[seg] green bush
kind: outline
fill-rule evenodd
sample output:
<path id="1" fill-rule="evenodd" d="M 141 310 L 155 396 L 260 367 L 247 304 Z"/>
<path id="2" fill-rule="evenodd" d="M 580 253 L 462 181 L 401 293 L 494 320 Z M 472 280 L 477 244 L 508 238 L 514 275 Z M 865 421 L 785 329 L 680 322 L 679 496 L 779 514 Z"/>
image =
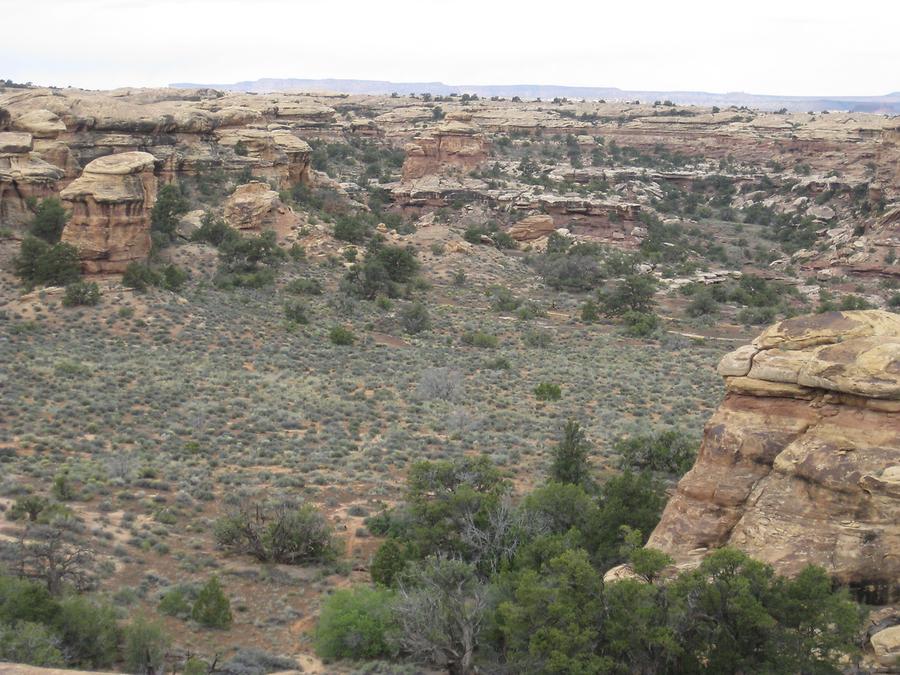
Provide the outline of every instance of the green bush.
<path id="1" fill-rule="evenodd" d="M 588 461 L 591 446 L 579 424 L 573 420 L 569 420 L 563 430 L 563 437 L 552 453 L 552 463 L 550 474 L 553 481 L 564 484 L 587 485 L 590 481 L 590 469 Z"/>
<path id="2" fill-rule="evenodd" d="M 323 290 L 321 285 L 318 281 L 313 279 L 297 278 L 286 284 L 285 289 L 286 292 L 299 295 L 321 295 Z"/>
<path id="3" fill-rule="evenodd" d="M 201 226 L 193 233 L 192 238 L 193 241 L 205 242 L 217 247 L 227 240 L 239 238 L 241 236 L 237 230 L 231 227 L 222 219 L 218 219 L 211 213 L 206 213 L 201 220 Z"/>
<path id="4" fill-rule="evenodd" d="M 209 580 L 199 591 L 191 611 L 191 619 L 204 626 L 215 628 L 227 628 L 231 626 L 233 619 L 229 600 L 223 591 L 217 576 L 212 576 Z"/>
<path id="5" fill-rule="evenodd" d="M 35 214 L 29 226 L 29 234 L 43 240 L 51 245 L 59 242 L 66 223 L 70 216 L 58 198 L 50 197 L 41 200 L 35 207 Z"/>
<path id="6" fill-rule="evenodd" d="M 48 627 L 42 624 L 24 621 L 13 625 L 0 623 L 0 661 L 27 664 L 42 667 L 58 667 L 66 665 L 61 650 L 59 637 Z"/>
<path id="7" fill-rule="evenodd" d="M 654 434 L 645 434 L 619 438 L 613 446 L 615 452 L 619 454 L 621 463 L 624 468 L 640 471 L 647 470 L 664 473 L 678 478 L 688 471 L 693 464 L 696 456 L 696 442 L 684 433 L 676 430 L 668 430 Z"/>
<path id="8" fill-rule="evenodd" d="M 81 266 L 77 250 L 72 246 L 65 243 L 49 244 L 43 240 L 27 235 L 22 242 L 19 254 L 13 261 L 14 273 L 27 285 L 43 285 L 64 286 L 77 282 L 80 277 Z"/>
<path id="9" fill-rule="evenodd" d="M 123 634 L 124 639 L 123 654 L 125 665 L 131 673 L 147 673 L 156 672 L 163 666 L 170 639 L 161 622 L 155 621 L 139 615 L 124 629 Z"/>
<path id="10" fill-rule="evenodd" d="M 151 231 L 159 234 L 170 241 L 174 237 L 179 217 L 190 209 L 189 203 L 178 184 L 168 184 L 159 189 L 156 201 L 151 212 Z"/>
<path id="11" fill-rule="evenodd" d="M 100 300 L 100 291 L 97 283 L 79 281 L 66 286 L 65 294 L 61 303 L 66 307 L 81 306 L 96 306 Z"/>
<path id="12" fill-rule="evenodd" d="M 400 317 L 405 331 L 410 334 L 416 334 L 428 330 L 431 325 L 430 315 L 427 306 L 421 302 L 415 302 L 402 309 Z"/>
<path id="13" fill-rule="evenodd" d="M 63 650 L 66 655 L 68 664 L 84 668 L 108 668 L 117 660 L 120 631 L 115 610 L 112 606 L 93 602 L 85 596 L 73 595 L 60 600 L 60 611 L 54 623 L 62 640 Z"/>
<path id="14" fill-rule="evenodd" d="M 315 649 L 318 656 L 327 659 L 372 659 L 393 655 L 397 652 L 391 645 L 390 634 L 393 629 L 391 612 L 393 593 L 386 589 L 376 589 L 364 587 L 336 591 L 325 600 L 321 610 L 315 636 Z"/>
<path id="15" fill-rule="evenodd" d="M 284 305 L 284 313 L 286 320 L 292 322 L 300 324 L 308 324 L 309 320 L 305 303 L 297 300 L 286 301 Z"/>
<path id="16" fill-rule="evenodd" d="M 186 282 L 188 278 L 188 273 L 184 270 L 170 263 L 162 269 L 162 285 L 165 289 L 176 293 Z"/>
<path id="17" fill-rule="evenodd" d="M 535 397 L 540 401 L 556 401 L 561 399 L 562 394 L 560 385 L 544 382 L 542 382 L 536 386 L 534 390 Z"/>
<path id="18" fill-rule="evenodd" d="M 370 567 L 370 571 L 373 581 L 388 587 L 393 586 L 396 579 L 405 566 L 406 560 L 401 547 L 394 538 L 389 538 L 383 542 L 374 555 Z"/>
<path id="19" fill-rule="evenodd" d="M 248 505 L 218 520 L 215 526 L 214 535 L 218 546 L 231 552 L 249 554 L 264 562 L 274 562 L 288 564 L 299 564 L 332 561 L 337 555 L 331 527 L 322 515 L 310 503 L 299 506 L 286 502 L 270 504 Z"/>
<path id="20" fill-rule="evenodd" d="M 162 596 L 158 605 L 158 610 L 165 615 L 172 616 L 184 619 L 190 617 L 193 605 L 192 601 L 195 595 L 190 589 L 183 586 L 177 586 L 167 590 Z"/>
<path id="21" fill-rule="evenodd" d="M 713 295 L 712 291 L 707 288 L 702 288 L 694 294 L 686 309 L 687 314 L 692 317 L 697 317 L 713 315 L 718 312 L 718 303 Z"/>
<path id="22" fill-rule="evenodd" d="M 655 304 L 654 297 L 656 282 L 655 277 L 645 274 L 632 273 L 627 275 L 616 283 L 612 288 L 600 294 L 600 303 L 604 314 L 608 316 L 620 316 L 629 311 L 644 313 L 652 313 Z"/>
<path id="23" fill-rule="evenodd" d="M 350 346 L 354 344 L 356 337 L 352 331 L 340 325 L 336 325 L 329 331 L 329 339 L 333 344 L 341 346 Z"/>
<path id="24" fill-rule="evenodd" d="M 630 336 L 635 337 L 649 337 L 658 331 L 661 323 L 659 317 L 653 312 L 641 312 L 629 310 L 622 315 L 622 320 L 625 327 L 625 333 Z"/>
<path id="25" fill-rule="evenodd" d="M 150 286 L 160 286 L 162 283 L 162 278 L 158 271 L 146 264 L 135 261 L 130 263 L 126 268 L 122 278 L 122 285 L 140 292 L 145 292 Z"/>
<path id="26" fill-rule="evenodd" d="M 466 331 L 461 338 L 463 344 L 480 348 L 484 348 L 493 349 L 497 347 L 499 342 L 497 336 L 480 331 Z"/>

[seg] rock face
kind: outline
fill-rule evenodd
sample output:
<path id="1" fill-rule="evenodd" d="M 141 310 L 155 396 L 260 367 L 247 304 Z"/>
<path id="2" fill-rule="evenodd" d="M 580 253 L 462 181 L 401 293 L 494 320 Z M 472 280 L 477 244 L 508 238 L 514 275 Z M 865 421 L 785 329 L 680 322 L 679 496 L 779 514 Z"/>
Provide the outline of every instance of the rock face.
<path id="1" fill-rule="evenodd" d="M 277 192 L 273 191 L 268 184 L 260 182 L 252 182 L 237 187 L 225 203 L 224 216 L 229 225 L 243 232 L 258 234 L 266 230 L 274 230 L 278 236 L 279 240 L 283 240 L 299 223 L 299 219 L 293 211 L 282 203 Z"/>
<path id="2" fill-rule="evenodd" d="M 476 168 L 488 158 L 488 143 L 477 127 L 466 121 L 454 120 L 445 121 L 432 132 L 420 136 L 406 146 L 406 157 L 402 171 L 403 181 L 415 180 L 430 175 L 454 172 L 467 173 Z"/>
<path id="3" fill-rule="evenodd" d="M 82 175 L 61 192 L 60 196 L 72 214 L 63 231 L 62 240 L 78 248 L 85 273 L 122 273 L 130 262 L 144 259 L 150 251 L 150 211 L 157 195 L 157 180 L 153 172 L 155 159 L 152 154 L 141 152 L 126 152 L 96 159 L 86 166 Z"/>
<path id="4" fill-rule="evenodd" d="M 33 152 L 34 142 L 31 134 L 24 132 L 0 132 L 0 223 L 19 226 L 26 223 L 32 215 L 26 201 L 31 197 L 40 198 L 56 195 L 58 181 L 65 175 L 63 170 L 45 161 Z"/>
<path id="5" fill-rule="evenodd" d="M 517 241 L 532 241 L 547 236 L 555 231 L 557 228 L 552 217 L 548 215 L 536 214 L 524 218 L 516 223 L 508 230 L 508 234 Z"/>
<path id="6" fill-rule="evenodd" d="M 810 563 L 824 567 L 836 580 L 853 588 L 862 599 L 877 605 L 900 599 L 900 315 L 875 310 L 838 312 L 789 319 L 769 328 L 752 343 L 724 357 L 718 367 L 728 386 L 725 400 L 706 426 L 698 458 L 692 470 L 682 478 L 647 546 L 668 552 L 678 563 L 692 565 L 711 549 L 730 544 L 771 565 L 782 574 L 794 574 Z"/>

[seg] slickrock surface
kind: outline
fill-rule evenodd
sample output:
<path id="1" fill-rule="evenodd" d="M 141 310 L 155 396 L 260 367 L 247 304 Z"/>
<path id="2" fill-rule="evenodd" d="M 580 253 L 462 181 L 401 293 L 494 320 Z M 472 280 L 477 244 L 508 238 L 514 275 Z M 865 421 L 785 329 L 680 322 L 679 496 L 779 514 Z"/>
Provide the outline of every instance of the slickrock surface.
<path id="1" fill-rule="evenodd" d="M 153 173 L 155 160 L 152 154 L 141 152 L 128 152 L 106 156 L 93 161 L 85 167 L 83 174 L 59 194 L 72 214 L 63 231 L 62 240 L 76 247 L 82 260 L 84 271 L 88 273 L 122 273 L 130 262 L 144 259 L 149 253 L 151 245 L 150 230 L 150 211 L 156 198 L 157 180 Z"/>
<path id="2" fill-rule="evenodd" d="M 837 580 L 856 589 L 861 596 L 878 605 L 900 599 L 900 316 L 882 310 L 836 312 L 793 318 L 770 327 L 751 343 L 724 357 L 718 367 L 727 384 L 726 398 L 707 424 L 696 464 L 682 479 L 647 545 L 673 555 L 677 563 L 691 565 L 713 548 L 730 544 L 771 565 L 780 573 L 794 574 L 810 563 L 822 566 Z"/>

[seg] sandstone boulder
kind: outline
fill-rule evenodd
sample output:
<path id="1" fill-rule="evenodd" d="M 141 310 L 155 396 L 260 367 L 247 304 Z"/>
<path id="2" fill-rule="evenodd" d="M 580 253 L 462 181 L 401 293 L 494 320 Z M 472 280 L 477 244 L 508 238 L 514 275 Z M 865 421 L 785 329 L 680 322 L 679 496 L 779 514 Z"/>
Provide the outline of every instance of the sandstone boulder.
<path id="1" fill-rule="evenodd" d="M 225 203 L 224 218 L 229 225 L 245 233 L 258 234 L 267 230 L 274 230 L 281 241 L 300 223 L 299 217 L 288 207 L 282 203 L 277 192 L 271 189 L 268 184 L 260 182 L 252 182 L 237 187 Z"/>
<path id="2" fill-rule="evenodd" d="M 827 221 L 833 219 L 835 216 L 835 212 L 831 207 L 824 205 L 813 205 L 808 208 L 807 213 L 814 218 Z"/>
<path id="3" fill-rule="evenodd" d="M 678 563 L 697 562 L 706 551 L 730 544 L 771 565 L 780 573 L 795 574 L 808 564 L 822 565 L 837 581 L 852 586 L 863 600 L 881 605 L 900 598 L 900 316 L 874 310 L 837 312 L 785 320 L 763 332 L 758 339 L 723 358 L 718 372 L 726 378 L 727 397 L 707 424 L 695 467 L 682 478 L 647 545 L 668 552 Z"/>
<path id="4" fill-rule="evenodd" d="M 150 250 L 150 211 L 156 198 L 157 180 L 154 174 L 154 156 L 144 152 L 126 152 L 96 159 L 86 166 L 81 176 L 59 193 L 72 215 L 63 232 L 62 240 L 78 248 L 85 273 L 122 273 L 130 262 L 145 259 Z"/>
<path id="5" fill-rule="evenodd" d="M 526 217 L 516 223 L 508 230 L 508 234 L 517 241 L 531 241 L 548 236 L 557 229 L 552 216 L 543 214 L 534 214 Z"/>
<path id="6" fill-rule="evenodd" d="M 876 633 L 872 636 L 870 640 L 874 655 L 876 659 L 881 665 L 890 666 L 895 666 L 900 665 L 900 625 L 887 628 Z"/>
<path id="7" fill-rule="evenodd" d="M 12 124 L 14 128 L 31 134 L 36 138 L 45 138 L 52 139 L 57 137 L 61 133 L 66 132 L 66 126 L 54 112 L 44 109 L 30 110 L 16 117 Z"/>

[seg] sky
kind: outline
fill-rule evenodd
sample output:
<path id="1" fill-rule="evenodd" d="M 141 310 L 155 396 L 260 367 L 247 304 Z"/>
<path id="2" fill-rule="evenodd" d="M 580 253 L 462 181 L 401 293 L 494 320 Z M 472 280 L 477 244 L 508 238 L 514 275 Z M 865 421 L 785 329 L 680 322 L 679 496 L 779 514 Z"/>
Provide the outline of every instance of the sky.
<path id="1" fill-rule="evenodd" d="M 45 85 L 108 88 L 124 86 L 163 86 L 172 82 L 229 83 L 266 77 L 375 79 L 399 82 L 440 81 L 449 84 L 542 84 L 611 87 L 633 90 L 679 90 L 789 95 L 878 95 L 900 91 L 900 0 L 613 0 L 544 0 L 540 2 L 495 0 L 11 0 L 0 0 L 0 78 Z"/>

